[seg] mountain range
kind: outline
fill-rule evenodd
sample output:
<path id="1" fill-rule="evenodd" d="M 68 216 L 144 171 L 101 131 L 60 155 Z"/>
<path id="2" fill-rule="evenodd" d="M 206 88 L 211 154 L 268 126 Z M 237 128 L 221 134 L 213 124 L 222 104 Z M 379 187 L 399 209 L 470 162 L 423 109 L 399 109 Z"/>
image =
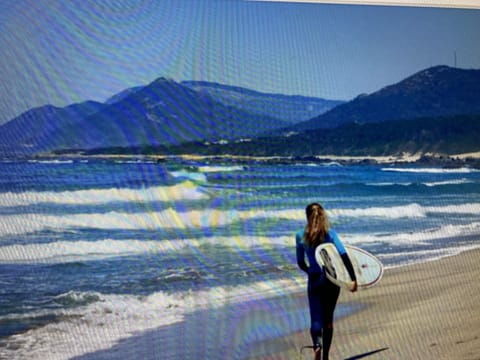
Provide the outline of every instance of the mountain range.
<path id="1" fill-rule="evenodd" d="M 381 89 L 369 95 L 361 95 L 351 101 L 336 107 L 332 110 L 306 121 L 299 125 L 294 127 L 295 131 L 321 128 L 334 128 L 345 123 L 374 123 L 393 120 L 412 119 L 424 117 L 440 117 L 464 114 L 480 114 L 480 70 L 469 70 L 453 68 L 446 66 L 436 66 L 419 72 L 397 83 Z"/>
<path id="2" fill-rule="evenodd" d="M 61 108 L 48 105 L 32 109 L 24 113 L 0 127 L 0 153 L 11 155 L 28 155 L 62 149 L 88 149 L 100 147 L 130 147 L 165 144 L 169 145 L 198 140 L 219 141 L 245 137 L 254 137 L 287 127 L 293 123 L 296 117 L 298 123 L 306 118 L 305 111 L 316 115 L 331 108 L 341 102 L 305 97 L 265 94 L 245 89 L 210 83 L 188 82 L 184 84 L 165 78 L 159 78 L 148 85 L 130 88 L 120 92 L 103 103 L 89 101 Z M 291 110 L 284 112 L 278 110 L 287 107 Z M 220 88 L 224 89 L 223 95 L 219 96 Z M 278 113 L 278 117 L 269 116 Z M 264 103 L 260 109 L 258 105 Z"/>
<path id="3" fill-rule="evenodd" d="M 330 110 L 346 101 L 328 100 L 320 98 L 293 95 L 272 94 L 264 93 L 240 87 L 224 85 L 216 83 L 200 81 L 185 81 L 181 83 L 200 93 L 205 94 L 215 99 L 228 106 L 240 108 L 250 113 L 262 116 L 266 116 L 280 119 L 289 123 L 294 124 L 311 119 Z"/>
<path id="4" fill-rule="evenodd" d="M 407 128 L 412 129 L 412 123 L 405 128 L 401 122 L 422 118 L 431 120 L 421 123 L 436 127 L 435 118 L 442 118 L 443 125 L 460 115 L 480 115 L 480 70 L 467 70 L 442 66 L 436 66 L 419 72 L 399 82 L 368 95 L 362 95 L 348 102 L 308 97 L 261 93 L 250 89 L 207 82 L 192 81 L 178 82 L 161 77 L 147 85 L 126 89 L 113 96 L 104 103 L 89 101 L 61 108 L 48 105 L 29 110 L 0 127 L 0 153 L 7 155 L 29 155 L 68 149 L 76 151 L 98 148 L 131 148 L 165 146 L 179 146 L 186 143 L 219 143 L 243 139 L 261 138 L 268 142 L 269 137 L 283 137 L 304 132 L 310 140 L 312 133 L 322 137 L 322 129 L 340 129 L 349 124 L 357 124 L 346 128 L 352 140 L 350 145 L 357 143 L 355 136 L 362 136 L 362 124 L 373 124 L 367 129 L 373 129 L 383 122 L 392 122 L 398 129 Z M 357 151 L 351 146 L 346 146 L 352 152 Z M 455 137 L 455 142 L 462 139 Z"/>

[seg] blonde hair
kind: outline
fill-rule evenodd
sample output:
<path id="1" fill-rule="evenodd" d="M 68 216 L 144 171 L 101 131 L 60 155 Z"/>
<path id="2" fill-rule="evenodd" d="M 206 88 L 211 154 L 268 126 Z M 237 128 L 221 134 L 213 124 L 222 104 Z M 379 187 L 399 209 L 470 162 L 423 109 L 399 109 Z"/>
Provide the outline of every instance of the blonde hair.
<path id="1" fill-rule="evenodd" d="M 324 242 L 329 230 L 329 223 L 328 218 L 326 212 L 320 204 L 316 203 L 310 203 L 306 208 L 307 224 L 304 231 L 304 241 L 310 248 Z"/>

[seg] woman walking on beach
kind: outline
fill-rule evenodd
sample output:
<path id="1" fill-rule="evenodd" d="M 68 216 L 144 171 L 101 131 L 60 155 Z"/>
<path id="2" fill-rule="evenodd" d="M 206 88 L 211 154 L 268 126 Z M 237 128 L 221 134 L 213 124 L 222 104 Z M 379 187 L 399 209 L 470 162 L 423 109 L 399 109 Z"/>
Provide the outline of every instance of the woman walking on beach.
<path id="1" fill-rule="evenodd" d="M 320 204 L 316 203 L 311 203 L 306 208 L 307 226 L 296 234 L 296 253 L 297 263 L 301 270 L 307 273 L 308 277 L 308 285 L 307 290 L 309 303 L 311 322 L 310 332 L 313 344 L 313 348 L 315 353 L 315 360 L 328 360 L 333 334 L 333 316 L 335 308 L 341 289 L 326 278 L 325 271 L 315 260 L 315 251 L 318 245 L 329 242 L 335 245 L 347 269 L 353 283 L 351 291 L 357 291 L 357 283 L 353 267 L 344 247 L 338 236 L 334 230 L 330 229 L 326 212 Z M 308 265 L 305 260 L 305 256 L 307 257 Z"/>

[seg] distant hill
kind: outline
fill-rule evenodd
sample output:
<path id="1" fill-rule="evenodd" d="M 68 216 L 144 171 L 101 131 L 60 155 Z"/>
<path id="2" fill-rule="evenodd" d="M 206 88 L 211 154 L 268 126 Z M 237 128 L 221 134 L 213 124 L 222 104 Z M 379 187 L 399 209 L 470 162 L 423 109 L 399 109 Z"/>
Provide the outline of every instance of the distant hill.
<path id="1" fill-rule="evenodd" d="M 172 80 L 159 78 L 147 86 L 129 89 L 118 94 L 105 104 L 88 102 L 91 106 L 80 105 L 75 107 L 57 108 L 50 106 L 35 109 L 23 114 L 0 127 L 0 150 L 4 153 L 15 153 L 28 154 L 62 148 L 81 149 L 116 146 L 136 146 L 166 144 L 176 144 L 187 141 L 200 140 L 218 141 L 228 139 L 257 136 L 288 125 L 285 121 L 265 116 L 252 114 L 237 108 L 224 105 L 210 96 L 193 90 Z"/>
<path id="2" fill-rule="evenodd" d="M 338 106 L 326 113 L 295 126 L 294 130 L 300 130 L 322 128 L 332 128 L 349 122 L 364 123 L 377 122 L 405 119 L 413 119 L 421 117 L 437 117 L 464 114 L 480 114 L 480 70 L 466 70 L 441 66 L 437 66 L 419 72 L 394 85 L 388 86 L 369 95 L 362 95 L 347 103 Z"/>
<path id="3" fill-rule="evenodd" d="M 87 136 L 86 132 L 95 135 L 89 137 L 89 147 L 96 146 L 131 146 L 149 144 L 177 144 L 185 141 L 198 140 L 212 140 L 230 139 L 245 136 L 256 136 L 286 125 L 280 120 L 264 116 L 260 117 L 233 107 L 227 107 L 213 98 L 199 93 L 170 79 L 160 78 L 150 84 L 129 94 L 119 101 L 107 106 L 100 111 L 86 118 L 82 129 L 76 129 Z"/>
<path id="4" fill-rule="evenodd" d="M 327 100 L 322 98 L 263 93 L 240 87 L 224 85 L 216 83 L 200 81 L 185 81 L 180 84 L 185 85 L 194 90 L 208 95 L 227 106 L 241 109 L 250 113 L 276 118 L 294 124 L 305 121 L 324 113 L 345 102 L 344 101 L 334 100 Z"/>
<path id="5" fill-rule="evenodd" d="M 77 136 L 77 134 L 69 132 L 69 128 L 75 128 L 82 125 L 85 118 L 103 109 L 106 105 L 96 102 L 88 101 L 83 103 L 75 104 L 62 108 L 60 108 L 50 105 L 35 108 L 26 112 L 9 122 L 0 126 L 0 154 L 9 155 L 26 155 L 48 150 L 67 143 L 73 144 L 72 142 Z"/>

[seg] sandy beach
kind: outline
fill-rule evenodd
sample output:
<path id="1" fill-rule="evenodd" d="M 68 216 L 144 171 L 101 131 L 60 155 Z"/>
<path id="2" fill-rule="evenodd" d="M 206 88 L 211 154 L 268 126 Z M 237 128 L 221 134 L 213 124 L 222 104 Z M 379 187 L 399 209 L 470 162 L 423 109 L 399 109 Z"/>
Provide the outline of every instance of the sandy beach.
<path id="1" fill-rule="evenodd" d="M 447 359 L 480 360 L 480 287 L 478 279 L 480 275 L 480 248 L 454 256 L 425 263 L 395 268 L 387 270 L 380 284 L 373 288 L 355 293 L 342 292 L 336 312 L 335 335 L 330 358 L 334 360 L 374 359 Z M 301 355 L 299 351 L 302 346 L 311 344 L 308 333 L 308 308 L 305 293 L 300 293 L 272 298 L 267 301 L 253 301 L 231 305 L 215 311 L 200 311 L 188 316 L 181 322 L 139 334 L 121 341 L 114 347 L 77 357 L 76 360 L 149 359 L 244 359 L 254 360 L 312 359 L 311 350 L 307 350 Z"/>
<path id="2" fill-rule="evenodd" d="M 331 359 L 429 359 L 452 359 L 476 360 L 480 359 L 480 286 L 479 282 L 480 270 L 480 250 L 472 250 L 455 256 L 425 263 L 387 270 L 380 284 L 373 288 L 353 294 L 343 291 L 338 303 L 360 302 L 367 307 L 349 316 L 336 321 L 334 339 L 331 354 Z M 304 352 L 304 357 L 299 356 L 298 350 L 294 348 L 310 342 L 307 330 L 270 342 L 260 343 L 252 351 L 269 355 L 251 356 L 251 360 L 284 359 L 312 359 L 311 350 Z M 285 347 L 289 350 L 276 351 Z"/>

